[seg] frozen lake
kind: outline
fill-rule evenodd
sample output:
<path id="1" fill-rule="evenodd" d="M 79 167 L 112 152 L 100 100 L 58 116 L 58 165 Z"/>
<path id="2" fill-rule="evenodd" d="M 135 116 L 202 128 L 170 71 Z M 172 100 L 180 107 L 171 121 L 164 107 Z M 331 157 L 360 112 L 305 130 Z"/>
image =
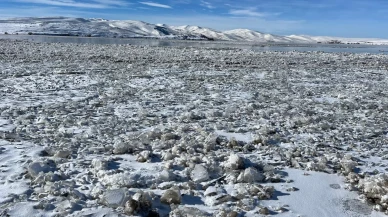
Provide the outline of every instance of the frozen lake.
<path id="1" fill-rule="evenodd" d="M 256 52 L 252 50 L 191 47 L 191 42 L 151 40 L 115 40 L 142 43 L 170 42 L 170 46 L 135 46 L 128 44 L 97 44 L 115 39 L 89 38 L 45 37 L 52 40 L 78 40 L 84 44 L 64 43 L 37 43 L 20 40 L 0 40 L 0 216 L 18 217 L 22 216 L 37 217 L 67 216 L 71 217 L 92 216 L 118 217 L 123 216 L 175 216 L 230 217 L 229 213 L 238 216 L 253 217 L 270 215 L 276 217 L 296 217 L 300 216 L 383 217 L 388 211 L 388 149 L 387 145 L 388 101 L 388 55 L 377 54 L 306 52 Z M 212 46 L 212 43 L 193 42 L 198 46 Z M 184 44 L 184 49 L 172 45 Z M 30 37 L 36 41 L 44 37 Z"/>
<path id="2" fill-rule="evenodd" d="M 218 41 L 190 41 L 167 39 L 150 39 L 134 38 L 130 39 L 93 37 L 89 38 L 83 37 L 55 36 L 29 35 L 0 35 L 0 39 L 11 39 L 26 40 L 38 42 L 61 43 L 98 44 L 125 44 L 149 46 L 164 46 L 189 47 L 220 48 L 218 49 L 227 48 L 234 48 L 247 49 L 257 51 L 292 51 L 307 52 L 311 51 L 332 52 L 342 52 L 359 53 L 388 54 L 388 46 L 376 45 L 372 45 L 340 44 L 336 45 L 330 44 L 291 44 L 261 43 Z"/>

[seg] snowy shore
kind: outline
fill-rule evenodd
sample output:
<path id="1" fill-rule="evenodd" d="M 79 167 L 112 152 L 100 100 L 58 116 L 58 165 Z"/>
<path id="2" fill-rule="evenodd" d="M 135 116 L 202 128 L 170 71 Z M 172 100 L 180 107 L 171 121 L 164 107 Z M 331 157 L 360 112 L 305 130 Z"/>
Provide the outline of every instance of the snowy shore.
<path id="1" fill-rule="evenodd" d="M 388 164 L 388 95 L 387 82 L 388 56 L 379 54 L 326 53 L 320 52 L 255 52 L 239 49 L 186 48 L 115 45 L 69 44 L 0 40 L 0 216 L 215 216 L 219 217 L 272 215 L 277 216 L 383 216 L 388 207 L 388 176 L 384 175 Z"/>

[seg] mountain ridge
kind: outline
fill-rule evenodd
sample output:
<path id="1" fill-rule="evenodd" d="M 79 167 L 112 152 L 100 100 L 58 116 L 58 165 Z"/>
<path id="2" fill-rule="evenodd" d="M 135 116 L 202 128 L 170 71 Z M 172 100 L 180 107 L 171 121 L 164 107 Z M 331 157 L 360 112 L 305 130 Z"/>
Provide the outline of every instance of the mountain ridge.
<path id="1" fill-rule="evenodd" d="M 100 18 L 81 18 L 59 17 L 43 17 L 39 18 L 33 17 L 26 17 L 24 18 L 13 18 L 0 20 L 0 33 L 17 34 L 31 34 L 54 35 L 84 36 L 134 38 L 134 37 L 155 38 L 189 39 L 194 40 L 211 40 L 234 41 L 240 41 L 262 43 L 274 42 L 275 43 L 341 43 L 376 44 L 388 44 L 388 39 L 360 38 L 347 38 L 323 36 L 294 35 L 284 36 L 260 32 L 248 29 L 236 29 L 224 31 L 220 31 L 210 28 L 205 27 L 188 25 L 180 26 L 173 26 L 165 24 L 153 24 L 142 21 L 132 20 L 108 20 Z"/>

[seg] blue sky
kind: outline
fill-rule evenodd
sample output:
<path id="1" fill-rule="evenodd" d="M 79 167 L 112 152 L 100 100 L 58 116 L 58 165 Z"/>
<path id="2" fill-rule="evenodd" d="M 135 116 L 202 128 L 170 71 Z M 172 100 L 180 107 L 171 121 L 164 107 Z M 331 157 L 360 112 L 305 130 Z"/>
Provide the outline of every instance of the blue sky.
<path id="1" fill-rule="evenodd" d="M 171 25 L 196 25 L 213 28 L 219 30 L 228 30 L 238 28 L 246 28 L 258 31 L 282 35 L 297 34 L 352 37 L 369 37 L 388 38 L 388 0 L 137 0 L 16 0 L 0 0 L 0 18 L 35 16 L 41 17 L 48 16 L 62 16 L 130 20 L 140 20 L 152 23 L 163 23 Z"/>

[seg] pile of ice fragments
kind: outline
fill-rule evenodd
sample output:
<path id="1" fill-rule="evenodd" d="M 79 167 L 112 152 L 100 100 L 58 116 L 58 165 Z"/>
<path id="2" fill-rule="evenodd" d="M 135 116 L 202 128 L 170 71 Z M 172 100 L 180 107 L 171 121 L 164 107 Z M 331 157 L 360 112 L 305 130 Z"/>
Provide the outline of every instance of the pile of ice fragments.
<path id="1" fill-rule="evenodd" d="M 50 213 L 59 216 L 78 216 L 104 213 L 108 216 L 126 215 L 155 216 L 207 216 L 230 217 L 247 215 L 256 216 L 288 212 L 287 206 L 272 208 L 261 205 L 261 201 L 271 199 L 278 190 L 273 183 L 293 183 L 281 169 L 289 167 L 298 169 L 342 174 L 347 178 L 349 190 L 358 190 L 366 201 L 374 203 L 377 210 L 386 211 L 388 207 L 387 145 L 388 97 L 387 79 L 388 55 L 310 52 L 255 52 L 237 49 L 222 49 L 157 47 L 121 45 L 58 44 L 43 44 L 27 42 L 0 41 L 0 137 L 1 141 L 0 154 L 12 156 L 10 144 L 21 149 L 20 156 L 14 161 L 5 159 L 0 162 L 4 172 L 12 164 L 24 169 L 20 173 L 1 177 L 0 185 L 17 184 L 27 187 L 25 193 L 8 195 L 0 201 L 0 209 L 12 214 L 15 204 L 21 203 L 38 213 Z M 289 187 L 290 194 L 298 188 Z M 30 154 L 30 149 L 36 150 L 37 154 Z"/>

